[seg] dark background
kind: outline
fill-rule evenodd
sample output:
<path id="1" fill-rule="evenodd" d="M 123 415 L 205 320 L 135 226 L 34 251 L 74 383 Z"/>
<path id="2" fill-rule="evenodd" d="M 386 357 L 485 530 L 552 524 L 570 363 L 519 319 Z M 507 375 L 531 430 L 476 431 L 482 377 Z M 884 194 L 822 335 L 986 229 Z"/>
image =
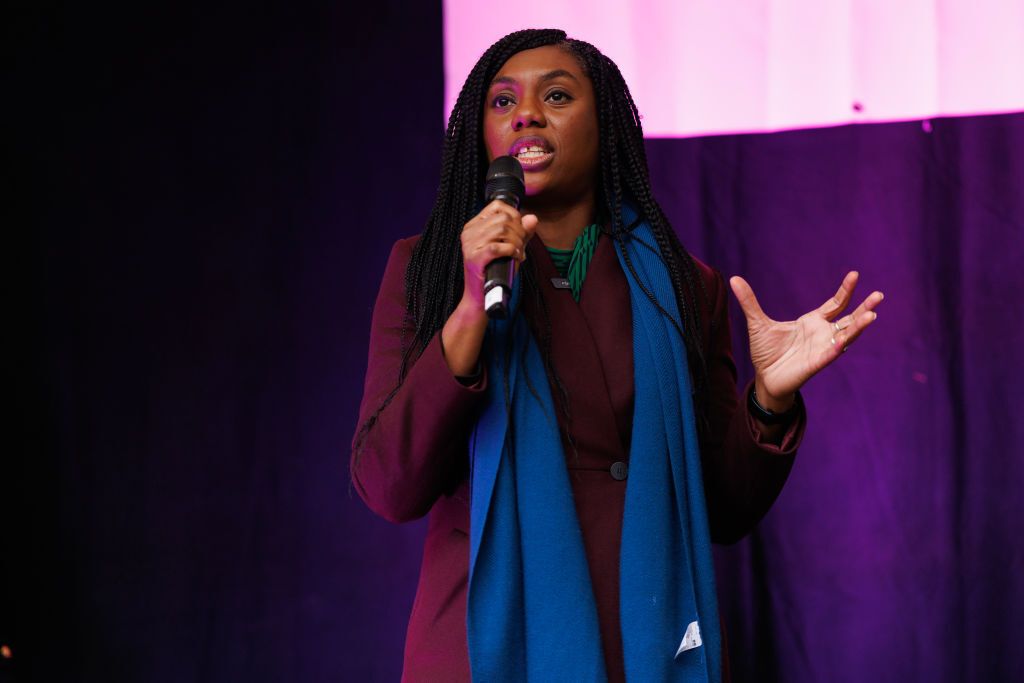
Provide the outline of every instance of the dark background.
<path id="1" fill-rule="evenodd" d="M 372 301 L 393 240 L 419 231 L 434 199 L 443 129 L 440 3 L 382 2 L 354 9 L 341 3 L 142 3 L 119 6 L 15 4 L 2 31 L 13 71 L 6 106 L 15 110 L 18 124 L 8 130 L 15 216 L 6 226 L 22 245 L 9 251 L 22 349 L 11 361 L 24 386 L 16 395 L 13 425 L 22 447 L 3 450 L 4 548 L 0 635 L 15 655 L 5 666 L 20 681 L 398 680 L 406 615 L 415 589 L 420 524 L 400 529 L 374 517 L 348 487 L 347 459 L 360 393 Z"/>
<path id="2" fill-rule="evenodd" d="M 0 479 L 0 639 L 15 655 L 0 662 L 0 681 L 293 681 L 398 680 L 406 620 L 415 588 L 423 524 L 394 526 L 372 516 L 348 485 L 347 460 L 361 388 L 372 303 L 392 241 L 421 230 L 435 193 L 443 131 L 441 3 L 376 2 L 356 9 L 335 3 L 97 6 L 14 2 L 3 24 L 7 128 L 8 294 L 14 305 L 12 447 L 4 449 Z M 719 587 L 737 681 L 1019 680 L 1024 674 L 1024 586 L 1021 422 L 1016 415 L 1024 375 L 1019 357 L 1024 168 L 1024 116 L 1019 114 L 825 129 L 774 134 L 648 142 L 656 194 L 691 251 L 725 272 L 746 274 L 769 314 L 788 318 L 821 303 L 851 266 L 888 295 L 878 322 L 846 357 L 805 389 L 811 426 L 790 482 L 766 520 L 746 542 L 717 551 Z M 734 345 L 745 376 L 743 327 L 734 307 Z"/>

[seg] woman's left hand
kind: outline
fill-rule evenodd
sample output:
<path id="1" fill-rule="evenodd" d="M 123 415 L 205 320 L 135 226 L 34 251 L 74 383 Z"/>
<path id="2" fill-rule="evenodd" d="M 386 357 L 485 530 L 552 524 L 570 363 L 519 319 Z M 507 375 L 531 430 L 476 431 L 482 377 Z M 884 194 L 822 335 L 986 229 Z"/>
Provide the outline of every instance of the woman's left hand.
<path id="1" fill-rule="evenodd" d="M 874 291 L 850 314 L 838 317 L 850 302 L 859 274 L 852 270 L 844 279 L 837 293 L 818 308 L 803 315 L 794 321 L 775 321 L 763 312 L 749 284 L 739 276 L 731 277 L 730 284 L 746 317 L 750 343 L 750 354 L 755 373 L 755 387 L 758 403 L 774 412 L 783 412 L 794 402 L 795 393 L 809 379 L 840 356 L 878 316 L 874 310 L 884 297 L 880 291 Z"/>

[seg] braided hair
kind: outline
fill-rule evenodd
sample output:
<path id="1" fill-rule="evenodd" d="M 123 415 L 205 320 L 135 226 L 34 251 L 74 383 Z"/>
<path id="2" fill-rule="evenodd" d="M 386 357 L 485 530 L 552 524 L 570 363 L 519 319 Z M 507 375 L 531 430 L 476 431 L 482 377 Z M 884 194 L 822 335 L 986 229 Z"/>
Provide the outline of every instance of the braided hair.
<path id="1" fill-rule="evenodd" d="M 639 112 L 617 65 L 588 42 L 568 38 L 564 31 L 553 29 L 530 29 L 514 32 L 497 41 L 481 56 L 465 81 L 450 116 L 444 140 L 440 183 L 434 207 L 413 252 L 405 274 L 406 306 L 411 338 L 403 332 L 403 356 L 397 384 L 361 427 L 356 440 L 357 454 L 363 438 L 400 388 L 408 370 L 452 314 L 462 295 L 464 284 L 460 235 L 464 225 L 478 212 L 488 160 L 482 136 L 485 99 L 493 78 L 509 58 L 522 51 L 551 45 L 562 47 L 575 57 L 593 84 L 599 129 L 599 170 L 595 196 L 599 220 L 609 224 L 630 271 L 637 276 L 624 245 L 631 227 L 623 224 L 622 205 L 629 202 L 650 225 L 676 294 L 681 321 L 669 315 L 649 290 L 644 293 L 674 324 L 685 344 L 693 385 L 698 431 L 703 437 L 707 430 L 708 372 L 701 342 L 698 295 L 709 300 L 694 260 L 683 247 L 660 206 L 652 196 Z M 549 374 L 553 375 L 564 410 L 568 405 L 565 389 L 550 365 L 550 319 L 546 319 L 539 342 Z M 537 287 L 530 260 L 522 267 L 524 295 Z M 533 292 L 545 318 L 549 317 L 538 290 Z"/>

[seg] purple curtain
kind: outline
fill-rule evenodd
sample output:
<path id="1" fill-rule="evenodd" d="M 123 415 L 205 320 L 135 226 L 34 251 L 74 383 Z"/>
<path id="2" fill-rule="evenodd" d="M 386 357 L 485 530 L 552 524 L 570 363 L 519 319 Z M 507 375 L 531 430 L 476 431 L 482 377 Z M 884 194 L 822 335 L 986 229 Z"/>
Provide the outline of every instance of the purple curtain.
<path id="1" fill-rule="evenodd" d="M 787 320 L 824 302 L 849 268 L 862 274 L 858 300 L 877 287 L 887 295 L 876 322 L 842 359 L 805 387 L 810 426 L 790 480 L 769 515 L 749 539 L 717 552 L 720 586 L 738 681 L 935 681 L 1020 680 L 1024 675 L 1024 657 L 1018 643 L 1024 635 L 1024 457 L 1024 428 L 1014 409 L 1024 396 L 1024 365 L 1020 357 L 1024 333 L 1016 299 L 1024 284 L 1024 114 L 935 120 L 685 140 L 654 140 L 647 145 L 656 192 L 687 247 L 724 273 L 747 276 L 768 315 Z M 733 339 L 737 358 L 746 358 L 745 323 L 733 305 Z"/>
<path id="2" fill-rule="evenodd" d="M 442 87 L 441 7 L 384 1 L 352 11 L 334 3 L 207 3 L 195 11 L 174 2 L 119 7 L 19 5 L 4 28 L 12 53 L 10 151 L 14 244 L 9 248 L 17 348 L 13 446 L 5 450 L 0 478 L 0 639 L 14 655 L 0 661 L 0 681 L 291 681 L 396 680 L 419 562 L 423 523 L 397 527 L 374 517 L 348 488 L 346 461 L 362 384 L 370 309 L 391 243 L 421 229 L 437 187 Z M 691 251 L 724 272 L 748 276 L 769 315 L 791 317 L 830 297 L 846 269 L 859 268 L 864 286 L 887 292 L 878 323 L 838 364 L 806 388 L 811 427 L 790 481 L 771 513 L 749 539 L 717 553 L 736 681 L 1011 680 L 1024 678 L 1022 569 L 1021 428 L 1013 410 L 1022 397 L 1020 305 L 1024 178 L 1024 115 L 904 123 L 648 143 L 656 193 Z M 743 359 L 743 324 L 734 318 L 734 346 Z"/>

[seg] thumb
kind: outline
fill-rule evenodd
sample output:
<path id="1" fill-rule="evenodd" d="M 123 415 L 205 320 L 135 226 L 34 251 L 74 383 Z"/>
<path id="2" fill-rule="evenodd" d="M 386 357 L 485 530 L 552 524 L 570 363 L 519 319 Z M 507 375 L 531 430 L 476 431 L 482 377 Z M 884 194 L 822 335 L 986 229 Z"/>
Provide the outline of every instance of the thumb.
<path id="1" fill-rule="evenodd" d="M 730 286 L 740 305 L 748 322 L 758 321 L 767 317 L 761 308 L 752 289 L 745 279 L 739 276 L 734 276 L 730 278 Z"/>
<path id="2" fill-rule="evenodd" d="M 527 214 L 522 216 L 521 221 L 523 227 L 527 232 L 531 237 L 537 226 L 539 219 L 535 214 Z"/>

